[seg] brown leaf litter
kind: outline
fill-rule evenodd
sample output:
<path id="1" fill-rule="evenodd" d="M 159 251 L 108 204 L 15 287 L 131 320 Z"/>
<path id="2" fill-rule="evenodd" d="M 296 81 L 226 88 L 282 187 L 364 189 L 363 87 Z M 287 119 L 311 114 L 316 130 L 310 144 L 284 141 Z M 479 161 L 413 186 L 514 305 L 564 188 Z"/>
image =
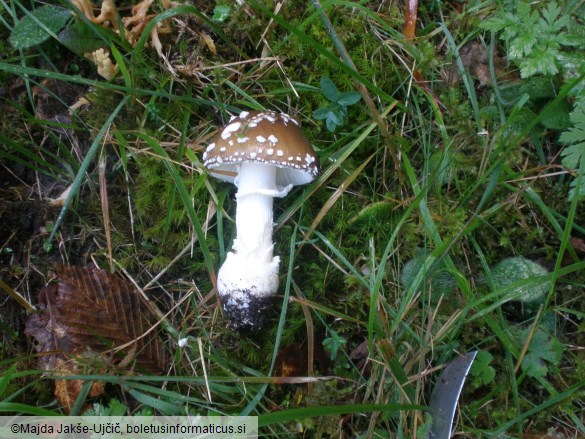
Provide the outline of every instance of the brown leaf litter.
<path id="1" fill-rule="evenodd" d="M 168 366 L 169 359 L 156 330 L 156 321 L 148 309 L 144 299 L 133 285 L 117 275 L 92 267 L 81 267 L 57 265 L 55 270 L 59 282 L 43 288 L 39 294 L 38 303 L 39 312 L 29 315 L 25 325 L 25 334 L 33 339 L 35 349 L 39 354 L 39 368 L 61 375 L 132 373 L 139 372 L 164 374 Z M 83 384 L 83 380 L 57 380 L 55 394 L 66 410 L 70 410 Z M 90 398 L 104 393 L 104 382 L 95 381 L 89 393 Z"/>

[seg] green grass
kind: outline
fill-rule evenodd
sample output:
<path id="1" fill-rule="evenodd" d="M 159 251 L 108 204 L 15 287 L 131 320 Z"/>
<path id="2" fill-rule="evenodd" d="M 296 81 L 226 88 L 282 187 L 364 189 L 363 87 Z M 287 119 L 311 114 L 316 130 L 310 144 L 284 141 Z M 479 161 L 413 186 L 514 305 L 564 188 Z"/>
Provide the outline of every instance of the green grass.
<path id="1" fill-rule="evenodd" d="M 214 5 L 196 1 L 167 10 L 153 5 L 156 15 L 134 48 L 119 35 L 81 18 L 89 33 L 109 48 L 121 71 L 111 82 L 99 77 L 90 61 L 61 47 L 53 35 L 45 44 L 25 51 L 2 47 L 9 55 L 0 61 L 0 77 L 7 93 L 0 122 L 0 167 L 13 173 L 9 185 L 31 198 L 42 198 L 41 175 L 51 183 L 74 187 L 61 210 L 53 213 L 51 234 L 22 245 L 22 237 L 1 236 L 0 255 L 7 262 L 6 248 L 17 249 L 2 275 L 5 282 L 34 303 L 53 260 L 85 263 L 89 259 L 132 277 L 146 291 L 163 323 L 166 347 L 173 361 L 166 376 L 134 376 L 123 370 L 106 375 L 76 375 L 68 378 L 107 381 L 110 395 L 96 401 L 106 407 L 112 397 L 125 401 L 130 413 L 144 408 L 160 414 L 221 414 L 258 416 L 264 435 L 321 437 L 338 436 L 340 421 L 349 437 L 415 437 L 425 421 L 425 409 L 441 367 L 462 353 L 478 349 L 490 354 L 466 382 L 454 430 L 468 437 L 542 435 L 553 430 L 561 437 L 583 436 L 585 282 L 583 204 L 578 196 L 566 199 L 572 183 L 581 184 L 580 170 L 561 167 L 559 136 L 566 127 L 550 125 L 553 117 L 581 102 L 584 77 L 560 72 L 550 95 L 517 73 L 518 65 L 501 63 L 509 46 L 480 27 L 480 21 L 500 11 L 500 3 L 420 3 L 416 40 L 402 37 L 403 12 L 396 3 L 331 1 L 285 3 L 276 13 L 271 2 L 253 1 L 232 9 L 224 22 L 211 21 Z M 315 181 L 275 201 L 275 253 L 281 256 L 279 302 L 262 332 L 240 335 L 229 330 L 214 290 L 216 274 L 235 236 L 234 189 L 207 176 L 200 156 L 219 126 L 237 111 L 265 108 L 295 115 L 319 155 L 323 170 Z M 37 414 L 62 413 L 51 395 L 52 380 L 39 374 L 19 331 L 12 331 L 1 340 L 0 412 Z M 341 91 L 358 90 L 364 99 L 348 107 L 345 122 L 332 133 L 312 113 L 328 104 L 319 87 L 322 76 L 330 78 Z M 500 260 L 519 255 L 545 265 L 549 273 L 498 288 L 490 280 L 490 271 Z M 60 120 L 35 116 L 42 94 L 66 107 L 76 100 L 60 95 L 53 83 L 78 89 L 92 104 Z M 518 287 L 550 284 L 547 296 L 533 314 L 524 313 L 521 303 L 510 299 Z M 482 86 L 466 60 L 467 43 L 483 44 L 485 69 L 492 82 Z M 27 4 L 0 0 L 1 35 L 6 37 Z M 148 34 L 158 22 L 168 24 L 175 34 L 161 37 L 167 60 L 161 60 L 149 45 Z M 440 298 L 432 294 L 433 276 L 446 271 L 457 286 Z M 567 3 L 558 4 L 573 24 L 565 29 L 577 36 L 585 34 L 578 12 Z M 416 256 L 419 269 L 406 287 L 400 281 L 403 266 Z M 277 376 L 291 355 L 299 365 L 292 377 Z M 562 345 L 561 357 L 534 358 L 535 342 L 543 353 Z M 79 395 L 73 410 L 81 411 L 88 401 L 89 383 Z M 0 321 L 9 328 L 25 316 L 8 317 L 14 306 Z M 454 71 L 461 79 L 451 86 L 444 78 Z M 213 54 L 201 35 L 212 38 L 217 52 Z M 176 342 L 186 336 L 189 343 L 181 349 Z M 97 157 L 106 161 L 101 176 Z M 106 188 L 107 201 L 97 197 Z"/>

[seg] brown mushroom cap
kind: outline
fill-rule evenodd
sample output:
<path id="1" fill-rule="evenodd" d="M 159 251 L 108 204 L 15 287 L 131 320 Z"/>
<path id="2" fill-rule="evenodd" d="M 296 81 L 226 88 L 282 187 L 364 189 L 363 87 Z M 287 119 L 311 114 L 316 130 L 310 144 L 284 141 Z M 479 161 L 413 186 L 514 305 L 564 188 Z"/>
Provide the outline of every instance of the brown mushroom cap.
<path id="1" fill-rule="evenodd" d="M 269 111 L 256 111 L 250 112 L 244 111 L 238 116 L 233 117 L 209 145 L 203 155 L 204 165 L 214 177 L 232 183 L 238 172 L 237 165 L 248 162 L 271 164 L 279 168 L 276 177 L 276 184 L 280 186 L 306 184 L 313 180 L 319 173 L 319 161 L 311 145 L 299 127 L 299 123 L 286 114 Z"/>

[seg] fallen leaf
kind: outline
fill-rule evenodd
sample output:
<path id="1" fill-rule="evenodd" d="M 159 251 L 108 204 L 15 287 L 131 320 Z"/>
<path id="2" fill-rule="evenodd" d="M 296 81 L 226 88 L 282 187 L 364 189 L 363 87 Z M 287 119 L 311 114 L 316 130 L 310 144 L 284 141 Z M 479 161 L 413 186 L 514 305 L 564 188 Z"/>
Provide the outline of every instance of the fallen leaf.
<path id="1" fill-rule="evenodd" d="M 577 237 L 573 237 L 571 238 L 570 239 L 570 243 L 578 254 L 582 256 L 585 255 L 585 241 L 582 239 Z"/>
<path id="2" fill-rule="evenodd" d="M 365 340 L 352 350 L 350 354 L 350 359 L 354 360 L 363 360 L 368 358 L 369 354 L 368 344 L 368 340 Z"/>
<path id="3" fill-rule="evenodd" d="M 489 66 L 489 49 L 484 45 L 476 41 L 474 41 L 465 45 L 460 49 L 459 53 L 462 65 L 465 70 L 469 71 L 471 75 L 478 83 L 479 88 L 491 85 L 492 81 Z M 505 67 L 505 61 L 495 53 L 493 59 L 496 76 L 501 79 L 504 77 L 508 80 L 512 79 L 510 75 L 504 71 Z M 449 86 L 454 87 L 458 85 L 461 78 L 461 73 L 457 65 L 453 64 L 452 68 L 447 71 L 446 81 Z"/>
<path id="4" fill-rule="evenodd" d="M 286 347 L 282 347 L 278 353 L 275 364 L 275 376 L 282 377 L 293 377 L 308 376 L 308 358 L 307 341 L 300 343 L 293 343 Z M 321 343 L 317 343 L 313 355 L 313 364 L 311 369 L 321 370 L 325 370 L 330 366 L 330 361 Z"/>
<path id="5" fill-rule="evenodd" d="M 39 362 L 42 369 L 65 374 L 104 374 L 127 369 L 152 373 L 164 373 L 167 367 L 168 359 L 165 349 L 154 328 L 156 322 L 150 313 L 144 299 L 132 284 L 119 276 L 99 269 L 56 265 L 57 282 L 42 289 L 38 299 L 38 312 L 31 314 L 25 324 L 25 334 L 33 339 L 35 349 L 40 355 Z M 56 394 L 63 406 L 69 407 L 84 383 L 68 383 L 57 383 Z M 95 387 L 89 394 L 99 393 L 99 386 Z"/>
<path id="6" fill-rule="evenodd" d="M 585 258 L 585 242 L 582 238 L 576 237 L 571 237 L 569 241 L 570 245 L 572 246 L 575 251 L 576 256 L 581 259 Z M 562 262 L 562 266 L 567 266 L 575 262 L 575 258 L 567 251 L 564 255 Z"/>
<path id="7" fill-rule="evenodd" d="M 350 358 L 356 366 L 365 376 L 369 376 L 371 369 L 371 364 L 369 360 L 370 354 L 368 344 L 368 340 L 365 340 L 357 346 L 352 350 L 350 354 Z"/>
<path id="8" fill-rule="evenodd" d="M 70 412 L 85 383 L 83 380 L 73 379 L 55 379 L 55 389 L 54 393 L 60 404 L 64 407 L 66 412 Z M 107 370 L 85 370 L 80 367 L 73 361 L 69 361 L 59 360 L 55 372 L 64 375 L 76 375 L 86 373 L 101 374 Z M 103 395 L 105 392 L 105 383 L 102 381 L 94 381 L 87 396 L 93 398 Z"/>

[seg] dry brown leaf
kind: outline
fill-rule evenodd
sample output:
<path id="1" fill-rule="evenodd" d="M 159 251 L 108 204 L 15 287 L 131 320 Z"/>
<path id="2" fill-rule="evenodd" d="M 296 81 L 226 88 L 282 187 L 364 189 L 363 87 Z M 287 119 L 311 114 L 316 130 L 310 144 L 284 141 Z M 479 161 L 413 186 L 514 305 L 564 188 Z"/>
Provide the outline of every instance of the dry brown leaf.
<path id="1" fill-rule="evenodd" d="M 104 374 L 115 369 L 119 370 L 128 366 L 138 370 L 153 373 L 164 373 L 168 364 L 168 357 L 154 327 L 156 322 L 148 310 L 147 304 L 133 285 L 117 275 L 98 269 L 56 265 L 57 283 L 43 288 L 39 294 L 38 303 L 39 312 L 29 315 L 25 325 L 25 334 L 34 339 L 35 350 L 41 355 L 39 362 L 42 369 L 67 374 L 89 373 Z M 74 384 L 68 383 L 57 383 L 56 394 L 64 406 L 68 407 L 71 399 L 75 400 L 77 392 L 83 383 Z"/>
<path id="2" fill-rule="evenodd" d="M 155 323 L 142 297 L 132 284 L 118 276 L 96 268 L 87 268 L 59 265 L 56 268 L 58 283 L 42 289 L 38 299 L 41 312 L 30 315 L 26 323 L 26 333 L 35 339 L 37 351 L 43 353 L 54 351 L 63 354 L 79 354 L 86 351 L 88 347 L 95 352 L 103 352 L 117 347 L 124 346 L 121 353 L 115 357 L 114 363 L 121 361 L 129 350 L 136 349 L 136 364 L 149 372 L 161 372 L 166 369 L 167 359 L 162 343 L 156 336 L 156 331 L 149 332 Z M 45 360 L 45 368 L 54 369 L 53 361 L 49 358 Z"/>
<path id="3" fill-rule="evenodd" d="M 570 237 L 570 243 L 578 254 L 582 256 L 583 255 L 585 255 L 585 241 L 581 238 L 576 237 L 572 237 L 571 239 Z"/>
<path id="4" fill-rule="evenodd" d="M 354 360 L 360 360 L 367 359 L 369 355 L 368 340 L 365 340 L 352 350 L 350 354 L 350 359 Z"/>
<path id="5" fill-rule="evenodd" d="M 492 81 L 489 65 L 489 49 L 477 41 L 473 41 L 465 45 L 461 48 L 459 53 L 462 65 L 478 83 L 478 87 L 483 87 L 491 85 Z M 509 80 L 513 79 L 510 75 L 504 72 L 505 62 L 496 52 L 494 55 L 494 65 L 496 77 Z M 451 69 L 447 71 L 446 81 L 448 85 L 453 87 L 457 86 L 461 78 L 461 74 L 457 66 L 453 65 Z"/>
<path id="6" fill-rule="evenodd" d="M 275 363 L 275 377 L 296 377 L 309 376 L 309 359 L 306 339 L 303 343 L 294 343 L 286 347 L 281 347 L 278 353 Z M 326 370 L 330 363 L 329 357 L 323 347 L 322 343 L 316 343 L 312 360 L 315 364 L 311 365 L 317 370 Z M 320 339 L 323 336 L 319 334 Z"/>
<path id="7" fill-rule="evenodd" d="M 55 379 L 55 389 L 54 393 L 56 398 L 68 414 L 70 412 L 85 382 L 80 380 Z M 85 370 L 74 362 L 60 359 L 58 362 L 56 371 L 63 375 L 75 375 L 84 373 L 101 374 L 107 370 L 98 368 L 94 370 Z M 105 383 L 101 381 L 94 381 L 91 386 L 88 396 L 90 398 L 95 398 L 105 393 Z"/>
<path id="8" fill-rule="evenodd" d="M 579 237 L 571 237 L 569 241 L 575 252 L 576 257 L 580 259 L 585 259 L 585 240 Z M 566 252 L 563 257 L 562 266 L 567 266 L 575 262 L 575 258 L 572 255 L 572 253 Z"/>

